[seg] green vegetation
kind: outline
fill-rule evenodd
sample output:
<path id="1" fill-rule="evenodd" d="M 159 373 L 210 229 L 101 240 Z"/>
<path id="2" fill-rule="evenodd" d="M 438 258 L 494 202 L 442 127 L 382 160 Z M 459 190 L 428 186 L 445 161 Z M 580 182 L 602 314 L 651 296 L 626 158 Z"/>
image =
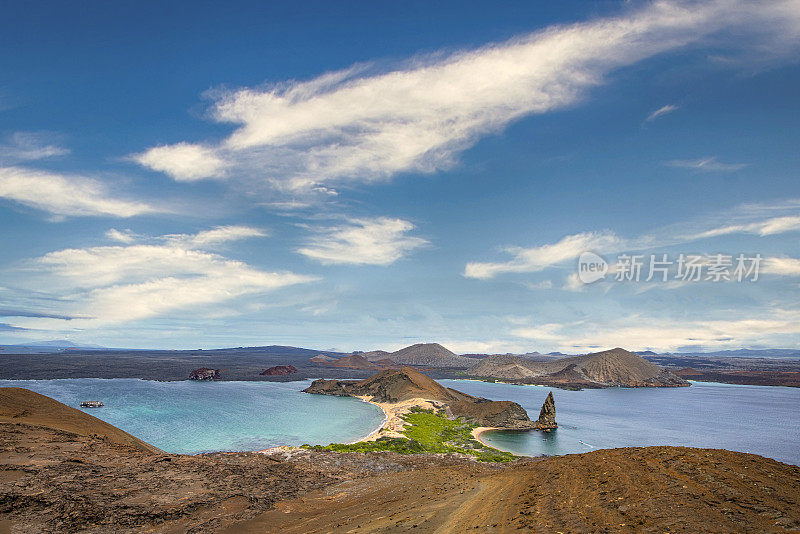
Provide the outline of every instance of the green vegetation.
<path id="1" fill-rule="evenodd" d="M 431 410 L 412 409 L 412 412 L 402 417 L 408 424 L 402 432 L 407 438 L 396 438 L 382 437 L 377 440 L 350 444 L 332 444 L 325 446 L 302 446 L 314 450 L 326 450 L 340 452 L 367 452 L 390 451 L 402 454 L 429 453 L 460 453 L 475 456 L 479 461 L 506 462 L 516 459 L 515 455 L 485 446 L 473 437 L 471 433 L 475 427 L 460 419 L 450 420 L 441 412 L 435 413 Z"/>

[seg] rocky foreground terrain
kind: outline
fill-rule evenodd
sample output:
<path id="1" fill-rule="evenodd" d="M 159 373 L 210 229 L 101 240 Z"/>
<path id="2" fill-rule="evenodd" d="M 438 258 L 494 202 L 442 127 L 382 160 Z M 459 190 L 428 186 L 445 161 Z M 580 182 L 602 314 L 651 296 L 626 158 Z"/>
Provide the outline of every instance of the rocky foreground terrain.
<path id="1" fill-rule="evenodd" d="M 84 413 L 17 388 L 0 388 L 0 533 L 61 532 L 124 533 L 226 532 L 230 533 L 391 532 L 796 532 L 800 527 L 800 468 L 753 455 L 717 450 L 665 447 L 613 449 L 560 457 L 522 460 L 508 464 L 479 463 L 457 455 L 348 454 L 281 448 L 265 453 L 221 453 L 193 456 L 165 454 Z"/>

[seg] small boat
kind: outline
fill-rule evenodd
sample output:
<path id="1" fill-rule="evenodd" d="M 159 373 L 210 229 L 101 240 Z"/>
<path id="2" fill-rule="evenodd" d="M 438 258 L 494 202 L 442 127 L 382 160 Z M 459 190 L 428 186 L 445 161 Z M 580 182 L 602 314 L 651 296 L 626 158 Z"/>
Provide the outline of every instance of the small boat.
<path id="1" fill-rule="evenodd" d="M 102 401 L 82 401 L 80 405 L 81 407 L 90 408 L 94 408 L 103 407 L 104 405 Z"/>

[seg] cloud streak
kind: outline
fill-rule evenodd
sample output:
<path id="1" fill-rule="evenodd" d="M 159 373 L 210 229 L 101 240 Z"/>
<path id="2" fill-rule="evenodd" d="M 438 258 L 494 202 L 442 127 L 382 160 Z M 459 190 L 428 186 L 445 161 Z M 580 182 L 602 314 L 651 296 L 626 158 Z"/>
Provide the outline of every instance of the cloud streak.
<path id="1" fill-rule="evenodd" d="M 689 237 L 691 239 L 700 239 L 738 233 L 748 233 L 763 236 L 773 235 L 800 230 L 800 216 L 783 216 L 779 217 L 774 217 L 763 220 L 750 223 L 723 226 L 711 229 L 694 235 Z"/>
<path id="2" fill-rule="evenodd" d="M 528 248 L 512 247 L 506 248 L 505 252 L 512 254 L 514 258 L 505 262 L 471 262 L 466 265 L 464 274 L 466 278 L 488 279 L 504 273 L 527 273 L 540 271 L 578 257 L 584 251 L 604 251 L 622 246 L 623 240 L 611 232 L 587 232 L 578 234 L 566 236 L 556 243 Z"/>
<path id="3" fill-rule="evenodd" d="M 388 266 L 412 251 L 428 244 L 425 239 L 407 235 L 415 226 L 410 222 L 400 219 L 381 217 L 374 219 L 350 219 L 347 224 L 314 229 L 316 234 L 306 246 L 299 248 L 297 252 L 309 258 L 324 264 L 347 264 Z"/>
<path id="4" fill-rule="evenodd" d="M 673 112 L 680 108 L 676 105 L 666 105 L 649 114 L 645 121 L 648 122 L 653 122 L 658 118 L 665 115 Z"/>
<path id="5" fill-rule="evenodd" d="M 432 58 L 417 58 L 390 72 L 371 74 L 369 68 L 355 68 L 327 74 L 306 82 L 289 81 L 263 89 L 253 88 L 218 92 L 210 116 L 216 121 L 237 126 L 230 136 L 218 143 L 193 144 L 185 142 L 155 147 L 133 157 L 141 164 L 180 180 L 232 178 L 265 183 L 274 189 L 293 192 L 310 191 L 321 184 L 330 185 L 386 180 L 401 172 L 429 173 L 454 166 L 459 154 L 487 134 L 495 133 L 524 116 L 561 109 L 581 101 L 589 89 L 605 82 L 605 77 L 614 70 L 699 41 L 725 28 L 749 29 L 756 35 L 763 26 L 793 43 L 798 34 L 800 16 L 794 1 L 755 3 L 732 0 L 704 2 L 657 2 L 621 16 L 565 26 L 556 26 L 506 42 Z M 703 165 L 707 171 L 716 165 L 710 161 Z"/>
<path id="6" fill-rule="evenodd" d="M 48 212 L 57 216 L 107 216 L 124 218 L 164 211 L 140 201 L 119 199 L 111 196 L 106 185 L 94 179 L 80 176 L 71 176 L 19 167 L 0 167 L 0 197 L 17 202 L 23 205 Z"/>
<path id="7" fill-rule="evenodd" d="M 590 352 L 620 346 L 627 347 L 633 350 L 675 351 L 688 346 L 702 346 L 708 348 L 745 347 L 751 344 L 771 343 L 780 347 L 786 340 L 800 333 L 800 312 L 793 310 L 778 310 L 771 310 L 763 318 L 756 315 L 748 318 L 718 320 L 666 321 L 662 318 L 649 318 L 636 315 L 617 317 L 612 320 L 570 323 L 552 323 L 512 328 L 511 335 L 536 342 L 541 345 L 554 346 L 566 352 Z M 646 326 L 650 324 L 657 324 L 660 326 Z"/>
<path id="8" fill-rule="evenodd" d="M 671 167 L 682 168 L 703 172 L 734 172 L 743 169 L 748 164 L 740 163 L 723 163 L 718 161 L 713 157 L 707 157 L 694 160 L 673 160 L 665 162 L 664 164 Z"/>
<path id="9" fill-rule="evenodd" d="M 16 132 L 9 137 L 8 143 L 0 145 L 0 162 L 7 163 L 17 163 L 23 161 L 30 161 L 55 157 L 62 156 L 69 154 L 70 150 L 65 148 L 48 142 L 47 136 L 40 134 L 28 132 Z"/>
<path id="10" fill-rule="evenodd" d="M 733 234 L 751 234 L 763 237 L 800 231 L 800 215 L 784 215 L 751 220 L 756 216 L 777 211 L 798 212 L 798 202 L 791 199 L 776 205 L 745 205 L 738 208 L 739 213 L 725 212 L 725 219 L 735 218 L 744 219 L 742 223 L 715 227 L 700 231 L 686 232 L 684 228 L 667 227 L 650 234 L 629 238 L 623 238 L 610 231 L 600 232 L 585 232 L 566 236 L 557 242 L 527 248 L 519 247 L 505 247 L 504 252 L 513 255 L 511 259 L 500 262 L 471 262 L 467 264 L 463 273 L 467 278 L 488 279 L 507 273 L 533 273 L 571 261 L 576 261 L 580 254 L 587 251 L 602 254 L 625 252 L 631 253 L 665 247 Z M 797 260 L 773 258 L 765 261 L 766 269 L 778 274 L 789 274 L 780 272 L 782 261 L 784 271 Z M 584 287 L 576 273 L 571 272 L 561 289 L 578 292 Z M 673 289 L 681 286 L 659 285 L 663 289 Z M 615 264 L 609 265 L 609 274 L 614 274 Z"/>
<path id="11" fill-rule="evenodd" d="M 173 234 L 156 238 L 158 244 L 132 243 L 124 245 L 104 246 L 81 249 L 64 249 L 48 253 L 34 261 L 35 268 L 45 273 L 51 283 L 58 283 L 57 291 L 69 296 L 78 304 L 72 315 L 93 316 L 89 319 L 73 318 L 71 322 L 94 326 L 100 324 L 125 322 L 163 315 L 174 311 L 223 302 L 247 295 L 256 295 L 284 287 L 314 281 L 315 277 L 288 272 L 273 272 L 260 270 L 240 261 L 230 259 L 202 249 L 220 243 L 265 235 L 260 229 L 228 225 L 193 234 Z"/>

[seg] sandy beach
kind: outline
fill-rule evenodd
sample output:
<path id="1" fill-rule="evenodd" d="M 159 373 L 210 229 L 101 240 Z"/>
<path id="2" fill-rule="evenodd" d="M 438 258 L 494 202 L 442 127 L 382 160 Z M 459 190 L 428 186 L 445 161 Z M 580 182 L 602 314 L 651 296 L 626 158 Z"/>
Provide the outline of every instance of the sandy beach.
<path id="1" fill-rule="evenodd" d="M 493 427 L 476 427 L 471 432 L 472 436 L 478 441 L 484 445 L 488 447 L 493 447 L 489 444 L 481 439 L 481 435 L 487 431 L 502 430 L 501 428 Z"/>
<path id="2" fill-rule="evenodd" d="M 374 405 L 382 409 L 385 415 L 384 421 L 381 427 L 363 438 L 355 441 L 354 443 L 366 441 L 374 441 L 382 437 L 394 437 L 392 438 L 404 437 L 401 433 L 407 423 L 401 417 L 410 412 L 411 408 L 430 409 L 437 409 L 441 407 L 441 404 L 420 398 L 409 399 L 398 403 L 386 403 L 376 402 L 367 396 L 357 396 L 357 398 Z"/>

